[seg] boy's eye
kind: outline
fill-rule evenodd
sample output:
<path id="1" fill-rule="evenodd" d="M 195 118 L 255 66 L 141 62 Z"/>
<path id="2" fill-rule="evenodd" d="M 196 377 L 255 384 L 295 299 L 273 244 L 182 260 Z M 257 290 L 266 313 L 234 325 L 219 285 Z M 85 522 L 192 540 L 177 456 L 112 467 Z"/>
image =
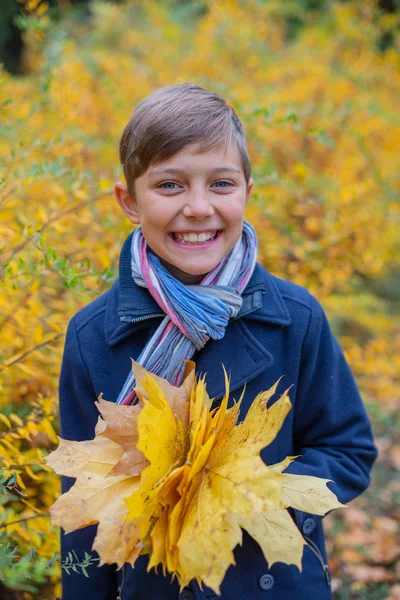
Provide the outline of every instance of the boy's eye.
<path id="1" fill-rule="evenodd" d="M 228 187 L 233 186 L 232 182 L 224 180 L 222 180 L 215 182 L 213 185 L 224 188 Z M 222 185 L 217 185 L 219 184 L 224 184 Z"/>
<path id="2" fill-rule="evenodd" d="M 170 190 L 176 189 L 176 188 L 172 186 L 177 186 L 178 184 L 174 182 L 170 181 L 167 182 L 164 182 L 157 186 L 159 188 L 168 189 L 172 189 Z"/>

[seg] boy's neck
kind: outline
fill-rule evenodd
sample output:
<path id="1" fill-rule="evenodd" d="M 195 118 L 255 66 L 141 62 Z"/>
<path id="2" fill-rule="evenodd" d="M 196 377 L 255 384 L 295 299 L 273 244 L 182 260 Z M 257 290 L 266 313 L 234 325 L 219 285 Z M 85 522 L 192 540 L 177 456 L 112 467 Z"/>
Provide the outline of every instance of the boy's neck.
<path id="1" fill-rule="evenodd" d="M 200 283 L 206 274 L 202 274 L 196 275 L 190 274 L 183 271 L 159 257 L 158 257 L 162 265 L 178 280 L 185 285 L 196 285 Z"/>

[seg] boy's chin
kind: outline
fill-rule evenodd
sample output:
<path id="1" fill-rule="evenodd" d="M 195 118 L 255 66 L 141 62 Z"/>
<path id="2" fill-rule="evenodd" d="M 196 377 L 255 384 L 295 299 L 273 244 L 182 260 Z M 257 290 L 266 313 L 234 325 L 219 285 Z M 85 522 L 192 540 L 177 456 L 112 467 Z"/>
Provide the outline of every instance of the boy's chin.
<path id="1" fill-rule="evenodd" d="M 190 270 L 191 272 L 184 271 L 174 265 L 171 264 L 159 257 L 160 261 L 167 270 L 178 280 L 185 284 L 189 285 L 193 285 L 201 282 L 202 280 L 209 271 L 204 272 L 198 272 L 195 270 Z"/>

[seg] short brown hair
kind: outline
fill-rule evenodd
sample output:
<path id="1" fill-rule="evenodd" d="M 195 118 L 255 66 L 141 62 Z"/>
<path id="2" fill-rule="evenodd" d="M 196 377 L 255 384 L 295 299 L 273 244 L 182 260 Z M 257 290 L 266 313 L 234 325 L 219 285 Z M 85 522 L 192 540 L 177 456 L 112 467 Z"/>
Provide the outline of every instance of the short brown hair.
<path id="1" fill-rule="evenodd" d="M 135 179 L 143 174 L 150 165 L 168 159 L 189 144 L 196 142 L 200 143 L 199 152 L 205 152 L 224 144 L 228 146 L 233 139 L 237 144 L 247 185 L 251 175 L 251 164 L 247 149 L 246 137 L 240 120 L 233 109 L 227 105 L 222 97 L 194 84 L 185 83 L 157 89 L 137 105 L 123 132 L 120 142 L 120 158 L 129 192 L 133 197 Z"/>

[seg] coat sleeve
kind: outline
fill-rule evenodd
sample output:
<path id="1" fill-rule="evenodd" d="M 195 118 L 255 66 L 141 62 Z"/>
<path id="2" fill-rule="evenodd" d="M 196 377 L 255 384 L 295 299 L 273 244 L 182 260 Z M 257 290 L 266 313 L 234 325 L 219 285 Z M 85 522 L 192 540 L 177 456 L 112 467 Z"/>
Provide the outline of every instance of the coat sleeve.
<path id="1" fill-rule="evenodd" d="M 295 448 L 300 457 L 291 464 L 286 472 L 319 477 L 333 481 L 328 485 L 342 503 L 348 502 L 363 492 L 369 485 L 371 468 L 377 456 L 377 451 L 374 444 L 370 422 L 352 374 L 339 345 L 331 331 L 326 316 L 316 299 L 312 297 L 312 309 L 307 332 L 303 344 L 299 380 L 294 410 Z M 296 514 L 296 520 L 302 522 L 301 515 Z"/>
<path id="2" fill-rule="evenodd" d="M 60 377 L 59 396 L 60 437 L 67 440 L 83 441 L 94 437 L 94 429 L 99 414 L 95 404 L 96 397 L 92 383 L 82 358 L 75 322 L 71 320 L 67 333 Z M 91 566 L 86 567 L 88 578 L 78 566 L 77 573 L 70 569 L 68 575 L 64 568 L 61 573 L 62 587 L 62 600 L 75 600 L 80 597 L 89 600 L 115 600 L 117 596 L 117 579 L 115 565 L 104 565 L 99 568 L 97 559 Z M 61 529 L 60 533 L 61 551 L 61 560 L 64 564 L 69 554 L 75 552 L 80 564 L 84 560 L 85 552 L 98 559 L 98 554 L 91 549 L 97 530 L 97 525 L 92 525 L 67 534 Z M 67 492 L 76 479 L 62 475 L 61 479 L 62 493 Z"/>

